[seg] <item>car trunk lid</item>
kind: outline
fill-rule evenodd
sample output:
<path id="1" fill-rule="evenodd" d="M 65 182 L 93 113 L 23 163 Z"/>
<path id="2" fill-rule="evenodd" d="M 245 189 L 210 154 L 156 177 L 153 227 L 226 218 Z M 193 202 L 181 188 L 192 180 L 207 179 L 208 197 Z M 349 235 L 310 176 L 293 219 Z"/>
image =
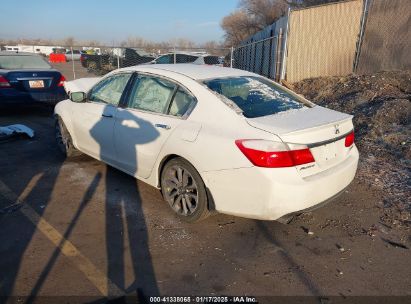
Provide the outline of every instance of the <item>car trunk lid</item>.
<path id="1" fill-rule="evenodd" d="M 339 164 L 347 158 L 349 153 L 350 147 L 345 147 L 345 138 L 353 129 L 352 116 L 318 106 L 313 107 L 291 110 L 272 115 L 255 118 L 247 118 L 247 123 L 256 128 L 275 134 L 292 149 L 293 145 L 307 145 L 315 159 L 315 163 L 311 163 L 295 167 L 297 171 L 304 177 L 315 174 L 328 169 Z"/>
<path id="2" fill-rule="evenodd" d="M 45 71 L 37 70 L 12 70 L 3 75 L 9 82 L 12 88 L 16 89 L 21 91 L 34 92 L 46 91 L 51 89 L 55 89 L 58 85 L 61 79 L 61 73 L 57 71 L 53 70 L 43 70 Z"/>

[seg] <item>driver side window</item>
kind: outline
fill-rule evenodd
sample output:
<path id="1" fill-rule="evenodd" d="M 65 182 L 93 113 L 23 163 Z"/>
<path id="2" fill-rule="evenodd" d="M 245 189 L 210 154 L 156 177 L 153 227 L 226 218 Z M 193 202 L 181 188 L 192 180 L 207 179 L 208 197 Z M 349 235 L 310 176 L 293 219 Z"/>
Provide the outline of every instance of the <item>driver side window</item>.
<path id="1" fill-rule="evenodd" d="M 110 104 L 117 107 L 119 103 L 124 90 L 132 74 L 127 73 L 123 73 L 108 77 L 97 84 L 92 90 L 88 97 L 89 101 L 100 102 L 107 104 Z"/>

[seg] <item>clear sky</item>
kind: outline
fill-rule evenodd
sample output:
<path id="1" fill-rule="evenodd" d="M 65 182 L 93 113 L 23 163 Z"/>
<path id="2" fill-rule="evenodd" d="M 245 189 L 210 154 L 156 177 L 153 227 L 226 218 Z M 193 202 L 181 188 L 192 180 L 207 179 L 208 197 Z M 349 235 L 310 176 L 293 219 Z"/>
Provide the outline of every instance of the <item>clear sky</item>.
<path id="1" fill-rule="evenodd" d="M 158 42 L 163 41 L 168 41 L 175 38 L 184 38 L 192 40 L 198 43 L 214 40 L 220 41 L 224 33 L 220 26 L 221 19 L 237 8 L 238 0 L 122 0 L 12 0 L 8 1 L 1 1 L 0 38 L 6 39 L 23 38 L 63 39 L 69 36 L 82 40 L 97 40 L 108 43 L 119 42 L 130 36 L 135 36 Z"/>

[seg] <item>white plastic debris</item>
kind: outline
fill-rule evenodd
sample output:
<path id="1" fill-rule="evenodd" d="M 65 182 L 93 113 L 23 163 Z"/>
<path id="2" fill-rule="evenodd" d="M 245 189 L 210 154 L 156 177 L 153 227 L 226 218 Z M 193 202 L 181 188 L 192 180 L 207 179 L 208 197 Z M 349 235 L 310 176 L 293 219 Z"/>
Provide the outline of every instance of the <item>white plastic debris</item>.
<path id="1" fill-rule="evenodd" d="M 16 134 L 26 134 L 28 137 L 33 138 L 34 136 L 34 131 L 30 128 L 24 125 L 20 124 L 14 124 L 8 126 L 0 127 L 0 134 L 3 135 L 7 135 L 5 136 Z"/>

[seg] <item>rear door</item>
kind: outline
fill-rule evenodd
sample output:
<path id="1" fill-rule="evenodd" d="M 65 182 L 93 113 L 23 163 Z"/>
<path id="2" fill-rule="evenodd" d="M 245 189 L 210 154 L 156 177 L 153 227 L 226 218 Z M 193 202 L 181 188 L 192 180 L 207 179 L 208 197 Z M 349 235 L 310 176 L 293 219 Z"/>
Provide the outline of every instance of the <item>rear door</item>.
<path id="1" fill-rule="evenodd" d="M 120 102 L 127 84 L 131 77 L 131 73 L 119 73 L 103 79 L 92 88 L 88 95 L 88 99 L 86 103 L 73 103 L 72 109 L 72 121 L 76 144 L 79 149 L 98 159 L 111 163 L 115 162 L 115 151 L 113 139 L 113 134 L 114 124 L 117 113 L 117 107 Z"/>
<path id="2" fill-rule="evenodd" d="M 149 177 L 162 147 L 171 134 L 180 124 L 184 123 L 185 115 L 195 102 L 195 98 L 186 90 L 170 80 L 164 78 L 151 75 L 140 74 L 135 81 L 130 92 L 125 108 L 118 110 L 114 131 L 115 137 L 115 144 L 117 152 L 117 158 L 120 163 L 120 167 L 134 176 L 145 178 Z"/>

